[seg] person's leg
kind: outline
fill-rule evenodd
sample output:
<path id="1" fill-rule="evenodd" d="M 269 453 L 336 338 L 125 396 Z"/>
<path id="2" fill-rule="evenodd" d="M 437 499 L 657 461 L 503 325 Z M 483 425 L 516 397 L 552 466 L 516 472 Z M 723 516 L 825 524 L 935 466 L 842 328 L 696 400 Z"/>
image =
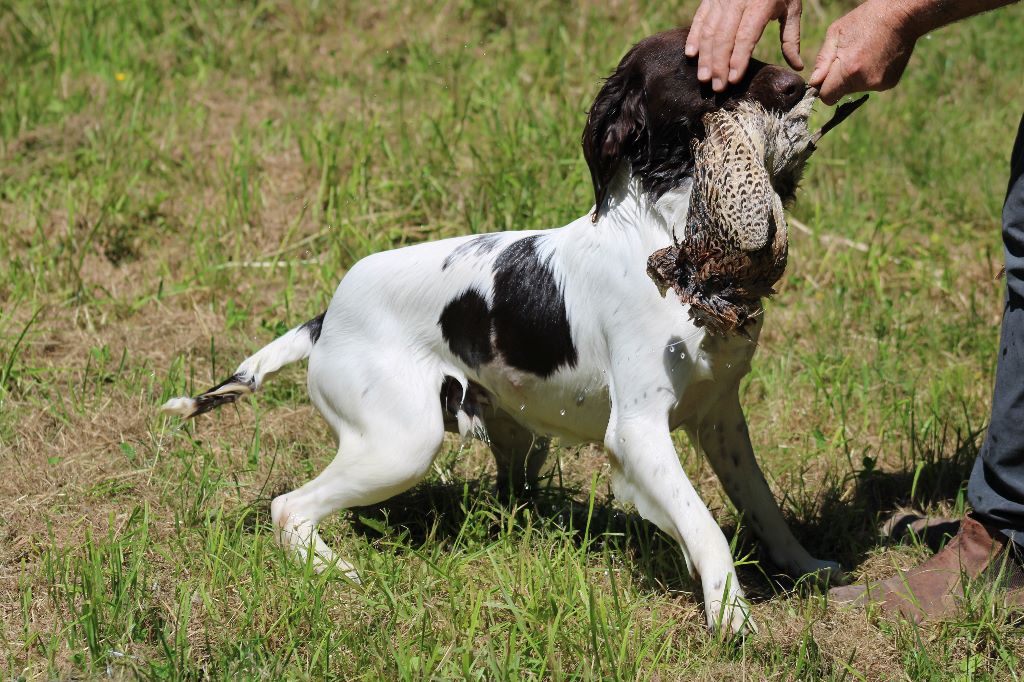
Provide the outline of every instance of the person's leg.
<path id="1" fill-rule="evenodd" d="M 973 579 L 992 573 L 1004 575 L 1012 575 L 1016 582 L 1022 577 L 1019 568 L 1005 562 L 1017 563 L 1020 552 L 1008 553 L 1002 550 L 1014 546 L 1008 539 L 1024 544 L 1024 121 L 1023 117 L 1011 157 L 1011 175 L 1003 212 L 1003 236 L 1006 264 L 1007 297 L 1004 312 L 990 426 L 968 484 L 968 498 L 975 511 L 962 520 L 959 532 L 943 549 L 917 567 L 879 583 L 841 587 L 830 591 L 831 598 L 837 603 L 878 604 L 883 611 L 919 620 L 950 615 L 957 607 L 957 597 L 964 593 L 963 576 Z"/>
<path id="2" fill-rule="evenodd" d="M 1003 235 L 1007 294 L 1001 330 L 1001 336 L 991 417 L 987 435 L 973 469 L 968 486 L 968 499 L 978 520 L 1001 531 L 1018 545 L 1024 545 L 1024 119 L 1022 119 L 1011 159 L 1011 176 L 1003 209 Z"/>

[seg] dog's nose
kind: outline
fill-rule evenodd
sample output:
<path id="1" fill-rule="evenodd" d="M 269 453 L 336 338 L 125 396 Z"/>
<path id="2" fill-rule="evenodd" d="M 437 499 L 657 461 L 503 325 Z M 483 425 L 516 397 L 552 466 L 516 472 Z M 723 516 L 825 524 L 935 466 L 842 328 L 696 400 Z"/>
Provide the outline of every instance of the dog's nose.
<path id="1" fill-rule="evenodd" d="M 748 96 L 769 109 L 786 112 L 800 102 L 803 97 L 807 87 L 805 82 L 801 76 L 792 71 L 772 65 L 765 65 L 754 73 L 749 83 Z"/>
<path id="2" fill-rule="evenodd" d="M 805 80 L 797 74 L 791 71 L 784 69 L 776 69 L 772 75 L 772 88 L 778 95 L 783 110 L 787 111 L 791 109 L 800 102 L 804 95 L 806 88 Z"/>

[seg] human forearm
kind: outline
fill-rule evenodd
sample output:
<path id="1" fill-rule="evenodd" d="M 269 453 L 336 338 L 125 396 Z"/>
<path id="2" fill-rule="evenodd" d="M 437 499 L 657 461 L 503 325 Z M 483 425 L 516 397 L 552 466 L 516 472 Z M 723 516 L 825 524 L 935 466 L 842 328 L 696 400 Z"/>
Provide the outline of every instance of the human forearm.
<path id="1" fill-rule="evenodd" d="M 890 14 L 910 39 L 914 40 L 934 30 L 958 21 L 1017 2 L 1019 0 L 868 0 L 865 4 L 875 5 L 881 10 Z"/>

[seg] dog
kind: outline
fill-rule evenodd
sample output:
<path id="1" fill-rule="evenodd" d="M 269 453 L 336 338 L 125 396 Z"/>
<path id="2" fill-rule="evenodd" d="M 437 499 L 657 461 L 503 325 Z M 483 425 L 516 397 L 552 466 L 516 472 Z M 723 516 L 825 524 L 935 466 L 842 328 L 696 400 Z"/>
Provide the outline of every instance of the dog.
<path id="1" fill-rule="evenodd" d="M 163 409 L 190 418 L 257 390 L 266 377 L 284 365 L 308 358 L 308 394 L 337 437 L 338 454 L 316 479 L 271 501 L 271 517 L 278 541 L 295 556 L 309 557 L 319 567 L 337 566 L 358 580 L 354 567 L 335 555 L 317 533 L 318 522 L 337 510 L 380 502 L 412 487 L 428 473 L 446 430 L 488 441 L 498 464 L 498 486 L 514 494 L 535 483 L 552 436 L 564 443 L 602 442 L 609 455 L 613 491 L 680 544 L 690 576 L 700 580 L 708 627 L 742 633 L 752 627 L 728 542 L 682 469 L 671 434 L 681 427 L 709 461 L 727 493 L 777 565 L 793 575 L 839 576 L 839 564 L 813 558 L 791 533 L 755 458 L 737 391 L 748 371 L 764 317 L 751 318 L 741 334 L 717 335 L 693 322 L 672 290 L 663 295 L 647 273 L 648 256 L 675 243 L 686 216 L 694 173 L 693 143 L 702 136 L 704 115 L 746 100 L 783 113 L 802 101 L 807 86 L 796 73 L 754 60 L 743 81 L 718 94 L 697 80 L 695 60 L 685 57 L 686 28 L 647 37 L 632 48 L 601 87 L 587 118 L 581 141 L 594 189 L 594 209 L 561 228 L 464 236 L 373 254 L 357 262 L 342 279 L 325 313 L 289 331 L 244 361 L 232 377 L 197 397 L 170 400 Z"/>

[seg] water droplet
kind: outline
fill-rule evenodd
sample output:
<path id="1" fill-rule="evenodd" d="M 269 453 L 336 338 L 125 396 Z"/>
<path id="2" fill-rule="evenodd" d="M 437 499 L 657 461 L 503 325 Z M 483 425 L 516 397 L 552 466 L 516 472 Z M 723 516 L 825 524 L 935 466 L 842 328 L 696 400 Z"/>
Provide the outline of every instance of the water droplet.
<path id="1" fill-rule="evenodd" d="M 577 395 L 576 400 L 576 405 L 578 406 L 582 405 L 585 399 L 586 394 L 586 390 L 584 389 Z"/>
<path id="2" fill-rule="evenodd" d="M 519 411 L 524 411 L 526 407 L 526 406 L 525 402 L 524 404 L 521 404 L 519 408 L 521 410 Z"/>
<path id="3" fill-rule="evenodd" d="M 566 411 L 564 408 L 560 410 L 560 415 L 565 417 Z"/>

